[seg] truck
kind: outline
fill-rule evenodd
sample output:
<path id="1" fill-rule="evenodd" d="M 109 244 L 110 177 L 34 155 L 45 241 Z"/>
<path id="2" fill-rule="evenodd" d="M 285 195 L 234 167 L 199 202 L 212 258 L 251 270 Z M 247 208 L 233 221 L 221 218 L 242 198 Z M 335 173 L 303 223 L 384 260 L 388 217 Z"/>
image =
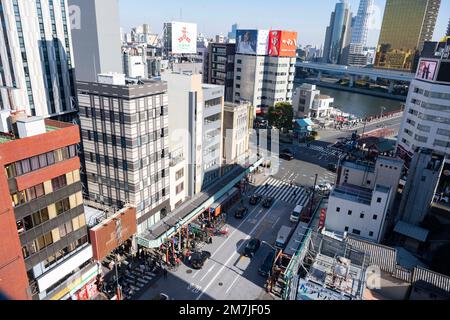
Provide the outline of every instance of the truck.
<path id="1" fill-rule="evenodd" d="M 293 229 L 287 226 L 282 226 L 279 231 L 275 245 L 275 247 L 281 250 L 283 250 L 288 242 L 290 237 L 293 230 Z"/>

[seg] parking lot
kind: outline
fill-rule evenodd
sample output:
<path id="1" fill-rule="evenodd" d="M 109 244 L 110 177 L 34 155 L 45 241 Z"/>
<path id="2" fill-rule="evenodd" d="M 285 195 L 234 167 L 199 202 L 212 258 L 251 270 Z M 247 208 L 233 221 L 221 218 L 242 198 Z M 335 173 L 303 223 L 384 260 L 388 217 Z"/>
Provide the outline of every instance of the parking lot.
<path id="1" fill-rule="evenodd" d="M 290 215 L 297 204 L 306 204 L 308 197 L 305 189 L 297 186 L 292 186 L 287 182 L 268 177 L 260 187 L 254 186 L 252 191 L 245 197 L 244 204 L 249 210 L 248 214 L 242 219 L 236 219 L 233 214 L 241 205 L 240 203 L 227 213 L 227 222 L 229 230 L 229 237 L 214 237 L 212 244 L 207 244 L 201 249 L 211 253 L 211 257 L 205 264 L 201 270 L 194 270 L 190 267 L 188 262 L 182 263 L 176 271 L 171 271 L 166 279 L 161 279 L 141 296 L 142 300 L 153 299 L 161 293 L 168 295 L 170 299 L 181 300 L 244 300 L 267 299 L 271 297 L 265 293 L 266 278 L 258 274 L 258 270 L 271 250 L 270 246 L 263 243 L 253 258 L 244 257 L 242 253 L 248 241 L 253 237 L 274 246 L 278 232 L 282 226 L 291 226 Z M 263 208 L 262 202 L 255 206 L 248 204 L 248 197 L 256 191 L 265 197 L 270 196 L 274 198 L 274 202 L 271 208 Z"/>

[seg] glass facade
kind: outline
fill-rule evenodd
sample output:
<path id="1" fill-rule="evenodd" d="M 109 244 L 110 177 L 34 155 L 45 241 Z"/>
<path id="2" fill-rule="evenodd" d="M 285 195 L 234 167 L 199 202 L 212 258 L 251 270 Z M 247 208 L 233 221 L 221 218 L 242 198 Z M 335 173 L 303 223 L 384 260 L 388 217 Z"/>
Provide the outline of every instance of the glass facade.
<path id="1" fill-rule="evenodd" d="M 406 70 L 411 70 L 414 65 L 414 59 L 423 46 L 424 42 L 431 40 L 434 31 L 441 0 L 387 0 L 377 51 L 375 66 L 380 68 Z"/>

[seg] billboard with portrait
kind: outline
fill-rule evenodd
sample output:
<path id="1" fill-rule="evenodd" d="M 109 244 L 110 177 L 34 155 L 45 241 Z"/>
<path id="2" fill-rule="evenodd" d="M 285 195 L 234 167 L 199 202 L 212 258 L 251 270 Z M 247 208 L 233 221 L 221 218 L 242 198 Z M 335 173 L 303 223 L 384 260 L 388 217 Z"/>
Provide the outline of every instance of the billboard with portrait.
<path id="1" fill-rule="evenodd" d="M 237 30 L 237 41 L 236 39 L 237 47 L 236 51 L 238 54 L 261 55 L 266 55 L 268 48 L 268 42 L 269 30 Z"/>
<path id="2" fill-rule="evenodd" d="M 268 44 L 268 56 L 291 57 L 295 57 L 297 48 L 297 41 L 298 33 L 294 32 L 278 30 L 272 30 L 270 32 Z"/>
<path id="3" fill-rule="evenodd" d="M 172 53 L 177 54 L 193 54 L 197 53 L 197 24 L 181 22 L 172 22 Z"/>
<path id="4" fill-rule="evenodd" d="M 237 38 L 236 42 L 237 42 L 236 52 L 239 54 L 246 54 L 255 55 L 257 54 L 258 34 L 258 30 L 237 30 Z"/>
<path id="5" fill-rule="evenodd" d="M 421 60 L 419 64 L 418 71 L 417 69 L 416 79 L 430 80 L 434 80 L 436 72 L 437 66 L 437 61 L 427 60 Z"/>

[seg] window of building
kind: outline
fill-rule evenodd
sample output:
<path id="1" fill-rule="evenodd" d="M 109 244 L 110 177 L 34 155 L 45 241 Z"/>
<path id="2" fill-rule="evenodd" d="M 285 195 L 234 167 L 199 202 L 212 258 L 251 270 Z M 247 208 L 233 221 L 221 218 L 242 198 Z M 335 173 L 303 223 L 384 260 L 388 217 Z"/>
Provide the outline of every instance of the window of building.
<path id="1" fill-rule="evenodd" d="M 361 213 L 360 216 L 361 219 L 364 219 L 365 215 L 364 213 Z"/>
<path id="2" fill-rule="evenodd" d="M 377 220 L 378 219 L 378 215 L 373 215 L 373 220 Z"/>
<path id="3" fill-rule="evenodd" d="M 175 176 L 176 180 L 178 180 L 182 178 L 183 176 L 184 178 L 184 168 L 176 172 Z"/>
<path id="4" fill-rule="evenodd" d="M 182 182 L 182 183 L 176 186 L 176 193 L 177 195 L 181 193 L 183 190 L 184 192 L 184 182 Z"/>
<path id="5" fill-rule="evenodd" d="M 66 175 L 63 175 L 56 178 L 52 179 L 52 185 L 53 191 L 56 191 L 66 186 L 67 186 L 67 180 Z"/>
<path id="6" fill-rule="evenodd" d="M 352 215 L 352 210 L 348 210 L 348 214 L 349 216 Z"/>
<path id="7" fill-rule="evenodd" d="M 369 236 L 372 237 L 374 236 L 374 232 L 370 231 L 372 232 L 369 232 Z"/>
<path id="8" fill-rule="evenodd" d="M 352 233 L 356 235 L 360 235 L 361 233 L 361 231 L 356 229 L 353 229 Z"/>
<path id="9" fill-rule="evenodd" d="M 339 208 L 338 206 L 336 209 L 336 212 L 340 212 L 341 210 L 340 206 Z"/>
<path id="10" fill-rule="evenodd" d="M 70 210 L 70 202 L 68 198 L 66 199 L 65 199 L 56 203 L 55 204 L 57 215 L 59 215 L 69 210 Z"/>
<path id="11" fill-rule="evenodd" d="M 381 203 L 382 199 L 383 198 L 378 197 L 377 199 L 377 203 Z"/>
<path id="12" fill-rule="evenodd" d="M 348 232 L 349 231 L 349 227 L 347 225 L 344 230 L 346 231 L 344 232 Z"/>

